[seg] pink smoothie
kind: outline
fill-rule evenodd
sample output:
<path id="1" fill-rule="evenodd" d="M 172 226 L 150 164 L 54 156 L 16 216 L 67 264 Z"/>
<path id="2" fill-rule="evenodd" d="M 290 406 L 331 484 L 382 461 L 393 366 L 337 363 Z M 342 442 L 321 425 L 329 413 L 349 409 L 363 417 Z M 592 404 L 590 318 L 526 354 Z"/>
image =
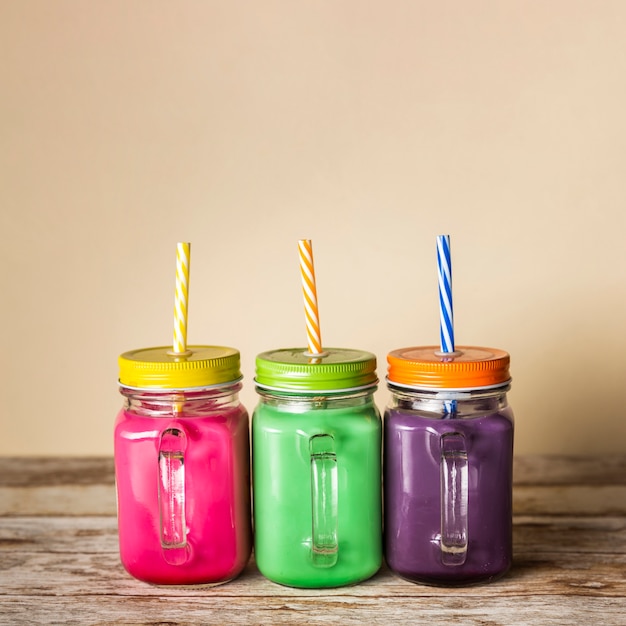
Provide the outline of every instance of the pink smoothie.
<path id="1" fill-rule="evenodd" d="M 207 584 L 224 582 L 233 578 L 241 572 L 249 559 L 251 547 L 249 477 L 249 445 L 248 416 L 243 406 L 223 406 L 208 416 L 177 415 L 149 417 L 124 408 L 118 415 L 115 426 L 115 448 L 120 552 L 123 565 L 133 577 L 156 584 Z M 172 499 L 170 504 L 164 495 L 159 499 L 159 449 L 168 451 L 167 435 L 161 439 L 163 431 L 179 433 L 179 440 L 184 441 L 183 452 L 170 463 L 178 463 L 184 486 L 180 500 Z M 169 506 L 183 512 L 179 523 L 180 547 L 171 542 L 173 530 L 161 531 L 161 514 Z"/>

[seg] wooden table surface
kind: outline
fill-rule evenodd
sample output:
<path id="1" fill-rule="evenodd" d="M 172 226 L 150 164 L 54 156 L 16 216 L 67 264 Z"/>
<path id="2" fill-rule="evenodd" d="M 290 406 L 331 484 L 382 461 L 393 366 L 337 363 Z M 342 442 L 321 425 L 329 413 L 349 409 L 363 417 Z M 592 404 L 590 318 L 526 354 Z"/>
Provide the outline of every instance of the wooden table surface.
<path id="1" fill-rule="evenodd" d="M 222 586 L 199 588 L 162 588 L 135 581 L 122 568 L 118 556 L 113 464 L 111 459 L 40 459 L 0 458 L 0 624 L 290 624 L 294 623 L 358 625 L 402 623 L 489 625 L 543 624 L 626 625 L 626 455 L 601 458 L 534 457 L 515 460 L 514 513 L 514 566 L 506 578 L 492 584 L 461 588 L 442 588 L 413 584 L 395 577 L 385 567 L 370 580 L 355 586 L 326 590 L 304 590 L 282 587 L 262 578 L 252 560 L 240 578 Z"/>

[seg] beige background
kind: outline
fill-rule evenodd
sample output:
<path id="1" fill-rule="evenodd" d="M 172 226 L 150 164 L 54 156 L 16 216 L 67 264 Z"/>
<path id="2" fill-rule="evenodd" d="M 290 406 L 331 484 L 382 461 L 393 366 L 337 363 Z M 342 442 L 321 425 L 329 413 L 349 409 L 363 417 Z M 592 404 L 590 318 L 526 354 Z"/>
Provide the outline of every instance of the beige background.
<path id="1" fill-rule="evenodd" d="M 250 410 L 256 402 L 252 381 L 255 354 L 266 349 L 305 344 L 296 242 L 299 237 L 313 238 L 324 344 L 373 350 L 382 378 L 389 349 L 439 341 L 435 238 L 440 232 L 452 235 L 456 342 L 498 346 L 511 352 L 514 385 L 509 397 L 517 415 L 517 454 L 626 452 L 625 358 L 626 98 L 626 4 L 623 0 L 483 1 L 259 1 L 0 0 L 0 196 L 2 239 L 1 454 L 111 454 L 113 419 L 122 402 L 116 388 L 118 354 L 125 350 L 169 343 L 171 337 L 176 240 L 192 241 L 189 342 L 233 345 L 241 350 L 245 381 L 243 400 Z M 376 396 L 381 407 L 388 397 L 384 387 Z"/>

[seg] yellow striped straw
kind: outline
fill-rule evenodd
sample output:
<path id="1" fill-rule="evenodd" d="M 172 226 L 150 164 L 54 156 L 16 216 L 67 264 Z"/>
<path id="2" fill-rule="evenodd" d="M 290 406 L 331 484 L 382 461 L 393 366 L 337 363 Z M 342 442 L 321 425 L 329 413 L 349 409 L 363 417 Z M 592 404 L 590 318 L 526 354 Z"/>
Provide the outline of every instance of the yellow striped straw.
<path id="1" fill-rule="evenodd" d="M 298 242 L 300 265 L 305 312 L 309 355 L 323 355 L 322 347 L 317 298 L 312 246 L 311 240 L 299 240 Z"/>
<path id="2" fill-rule="evenodd" d="M 188 306 L 189 279 L 190 263 L 190 243 L 177 243 L 176 270 L 176 281 L 174 315 L 173 353 L 178 354 L 184 354 L 187 350 L 187 328 Z"/>

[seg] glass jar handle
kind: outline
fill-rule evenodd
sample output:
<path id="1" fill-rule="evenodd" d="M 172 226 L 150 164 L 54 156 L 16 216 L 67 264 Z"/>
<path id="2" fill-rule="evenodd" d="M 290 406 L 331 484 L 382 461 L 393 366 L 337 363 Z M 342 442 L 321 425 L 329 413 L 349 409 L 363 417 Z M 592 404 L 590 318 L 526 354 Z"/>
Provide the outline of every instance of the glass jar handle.
<path id="1" fill-rule="evenodd" d="M 467 453 L 464 436 L 456 432 L 441 435 L 441 540 L 442 564 L 449 566 L 457 566 L 465 563 L 468 545 L 468 472 Z"/>
<path id="2" fill-rule="evenodd" d="M 187 438 L 184 431 L 176 427 L 172 427 L 163 431 L 160 439 L 158 459 L 159 471 L 159 485 L 160 537 L 164 558 L 168 563 L 177 565 L 187 561 L 187 549 L 185 507 L 185 453 Z"/>
<path id="3" fill-rule="evenodd" d="M 337 478 L 337 462 L 334 438 L 329 435 L 322 434 L 311 437 L 309 441 L 311 464 L 312 525 L 312 547 L 311 554 L 313 565 L 317 567 L 331 567 L 336 564 L 338 557 L 337 522 L 338 497 Z"/>

